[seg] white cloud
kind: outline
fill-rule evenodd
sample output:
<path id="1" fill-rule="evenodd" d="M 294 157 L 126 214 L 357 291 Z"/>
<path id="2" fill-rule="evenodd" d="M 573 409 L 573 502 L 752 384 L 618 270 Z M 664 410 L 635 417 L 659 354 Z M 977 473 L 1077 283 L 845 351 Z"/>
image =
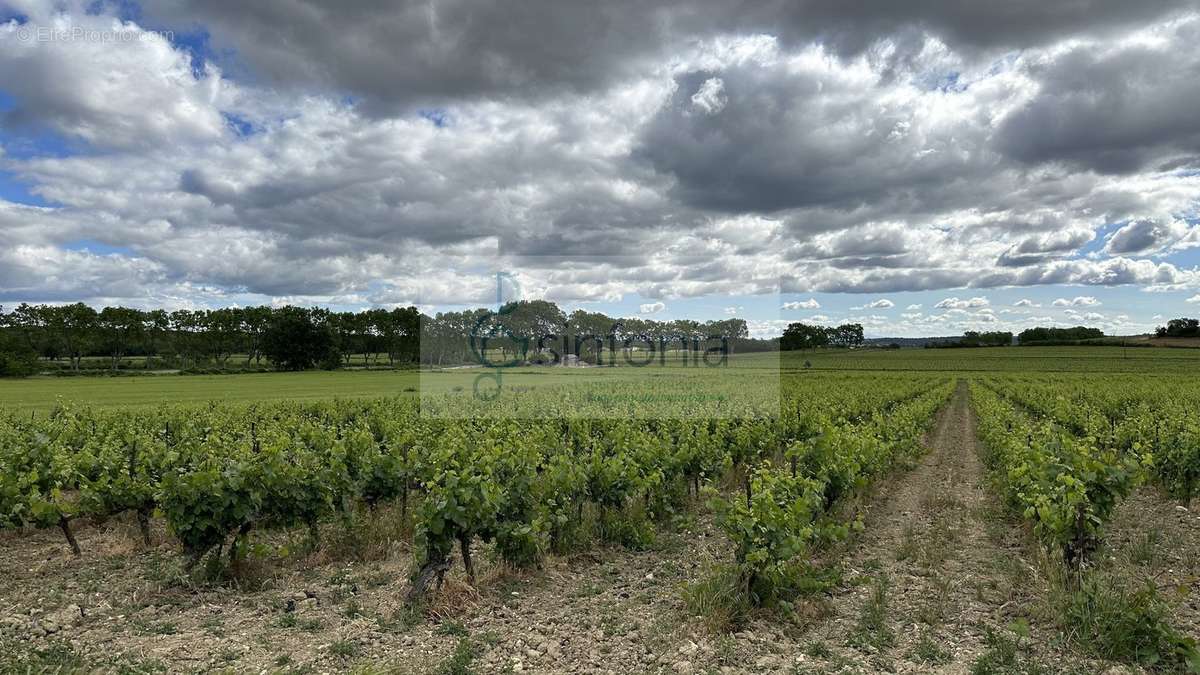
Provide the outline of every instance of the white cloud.
<path id="1" fill-rule="evenodd" d="M 647 315 L 660 313 L 666 309 L 666 305 L 661 302 L 654 302 L 652 303 L 647 303 L 639 305 L 639 314 Z"/>
<path id="2" fill-rule="evenodd" d="M 1052 304 L 1056 307 L 1098 306 L 1102 303 L 1096 298 L 1092 296 L 1078 296 L 1072 299 L 1060 298 L 1055 300 Z"/>
<path id="3" fill-rule="evenodd" d="M 989 299 L 981 296 L 961 300 L 956 297 L 947 298 L 937 303 L 934 308 L 943 309 L 969 309 L 987 307 L 990 303 Z"/>
<path id="4" fill-rule="evenodd" d="M 1013 307 L 1036 308 L 1040 308 L 1041 304 L 1033 301 L 1029 299 L 1021 299 L 1013 303 Z"/>
<path id="5" fill-rule="evenodd" d="M 743 311 L 743 307 L 739 306 L 730 306 L 724 308 L 723 311 L 726 315 L 731 316 L 736 316 L 738 313 Z"/>
<path id="6" fill-rule="evenodd" d="M 911 304 L 906 308 L 908 311 L 912 311 L 921 310 L 923 306 L 922 304 Z"/>
<path id="7" fill-rule="evenodd" d="M 809 300 L 788 302 L 783 304 L 782 308 L 786 310 L 797 310 L 801 309 L 806 310 L 810 310 L 819 309 L 821 306 L 817 300 L 810 298 Z"/>
<path id="8" fill-rule="evenodd" d="M 231 135 L 218 105 L 232 105 L 237 91 L 212 64 L 194 71 L 189 53 L 174 48 L 165 36 L 147 31 L 134 23 L 81 11 L 57 13 L 51 3 L 34 3 L 27 7 L 28 22 L 18 28 L 15 23 L 0 24 L 0 80 L 19 105 L 9 118 L 44 125 L 74 141 L 81 140 L 96 147 L 143 150 L 168 149 L 184 143 L 214 142 Z M 63 39 L 21 39 L 20 34 L 64 35 Z M 71 37 L 83 33 L 115 36 L 110 40 Z"/>
<path id="9" fill-rule="evenodd" d="M 894 302 L 887 299 L 878 299 L 865 305 L 851 308 L 855 310 L 870 309 L 888 309 L 895 306 Z"/>
<path id="10" fill-rule="evenodd" d="M 724 94 L 724 83 L 721 78 L 714 77 L 705 80 L 697 91 L 691 98 L 692 103 L 706 114 L 712 115 L 720 112 L 728 102 Z"/>
<path id="11" fill-rule="evenodd" d="M 1184 301 L 1188 303 L 1195 304 L 1200 303 L 1200 294 L 1198 294 Z M 1162 317 L 1157 317 L 1160 318 Z"/>

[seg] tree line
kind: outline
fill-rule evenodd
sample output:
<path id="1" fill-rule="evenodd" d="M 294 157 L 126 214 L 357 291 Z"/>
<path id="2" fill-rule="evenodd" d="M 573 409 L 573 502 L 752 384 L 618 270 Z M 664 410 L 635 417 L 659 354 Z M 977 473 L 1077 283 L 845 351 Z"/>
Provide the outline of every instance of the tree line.
<path id="1" fill-rule="evenodd" d="M 0 375 L 26 375 L 54 366 L 70 372 L 131 369 L 131 359 L 142 358 L 141 368 L 166 367 L 190 370 L 213 368 L 218 370 L 271 368 L 287 370 L 342 367 L 352 361 L 365 367 L 399 367 L 419 364 L 450 365 L 480 361 L 514 363 L 547 362 L 575 353 L 581 361 L 596 363 L 614 351 L 697 350 L 717 339 L 733 351 L 762 351 L 778 349 L 776 340 L 750 340 L 746 322 L 740 319 L 700 322 L 688 320 L 657 321 L 643 318 L 615 318 L 579 309 L 568 314 L 550 301 L 511 302 L 496 311 L 479 309 L 423 315 L 416 307 L 339 312 L 321 308 L 257 306 L 194 310 L 145 310 L 116 306 L 97 310 L 83 303 L 63 305 L 22 304 L 6 312 L 0 306 Z"/>
<path id="2" fill-rule="evenodd" d="M 787 326 L 780 340 L 780 350 L 785 351 L 791 351 L 831 346 L 851 348 L 861 346 L 865 340 L 862 324 L 846 324 L 834 327 L 815 326 L 797 322 Z"/>
<path id="3" fill-rule="evenodd" d="M 980 332 L 976 331 L 966 331 L 962 338 L 940 341 L 933 341 L 926 344 L 924 348 L 933 349 L 990 347 L 1007 346 L 1012 345 L 1014 337 L 1013 332 L 1001 331 Z"/>
<path id="4" fill-rule="evenodd" d="M 1101 329 L 1080 326 L 1068 328 L 1036 327 L 1024 330 L 1018 334 L 1018 340 L 1021 345 L 1037 344 L 1070 343 L 1079 341 L 1099 339 L 1106 337 Z"/>
<path id="5" fill-rule="evenodd" d="M 1200 337 L 1200 320 L 1189 318 L 1179 318 L 1168 321 L 1167 326 L 1161 326 L 1156 329 L 1156 335 L 1159 337 Z"/>
<path id="6" fill-rule="evenodd" d="M 130 357 L 143 357 L 147 370 L 155 363 L 185 369 L 211 365 L 223 370 L 230 368 L 236 355 L 239 368 L 262 367 L 264 359 L 275 368 L 294 370 L 318 366 L 337 367 L 351 355 L 362 355 L 367 366 L 386 358 L 389 366 L 416 361 L 420 318 L 416 308 L 374 309 L 361 312 L 336 312 L 320 308 L 256 306 L 198 310 L 144 310 L 118 306 L 95 309 L 81 302 L 67 305 L 20 305 L 6 313 L 0 308 L 0 352 L 8 355 L 8 362 L 25 364 L 24 370 L 38 369 L 37 360 L 65 361 L 69 370 L 77 372 L 85 368 L 84 359 L 101 358 L 109 370 L 125 367 Z"/>
<path id="7" fill-rule="evenodd" d="M 614 318 L 601 313 L 578 309 L 568 314 L 552 302 L 536 300 L 507 303 L 496 311 L 481 309 L 442 313 L 423 319 L 421 340 L 422 362 L 434 365 L 483 362 L 487 365 L 530 363 L 560 363 L 570 355 L 585 363 L 600 364 L 611 363 L 619 355 L 633 353 L 664 355 L 668 352 L 702 352 L 709 349 L 723 349 L 729 352 L 770 351 L 778 349 L 777 340 L 751 340 L 746 320 L 734 318 L 701 322 L 685 319 L 662 321 L 644 318 Z"/>

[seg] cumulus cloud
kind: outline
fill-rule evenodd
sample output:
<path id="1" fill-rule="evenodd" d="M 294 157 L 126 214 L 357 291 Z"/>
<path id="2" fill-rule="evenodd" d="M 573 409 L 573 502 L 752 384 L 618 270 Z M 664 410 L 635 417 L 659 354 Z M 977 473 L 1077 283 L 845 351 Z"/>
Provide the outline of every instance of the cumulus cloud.
<path id="1" fill-rule="evenodd" d="M 208 65 L 195 72 L 188 54 L 174 48 L 166 37 L 117 18 L 84 12 L 60 13 L 46 3 L 28 3 L 25 24 L 0 24 L 0 83 L 17 102 L 15 108 L 0 114 L 0 126 L 35 134 L 49 130 L 103 148 L 175 146 L 181 143 L 214 141 L 230 133 L 218 105 L 233 105 L 234 92 L 228 91 L 219 70 Z M 115 36 L 109 42 L 102 39 L 21 39 L 21 35 L 70 36 L 75 33 Z"/>
<path id="2" fill-rule="evenodd" d="M 777 2 L 745 4 L 674 0 L 658 3 L 467 2 L 358 2 L 336 8 L 317 0 L 264 0 L 250 5 L 216 0 L 148 0 L 139 14 L 109 3 L 9 1 L 14 18 L 0 26 L 0 170 L 29 189 L 38 207 L 0 200 L 1 294 L 12 300 L 169 298 L 172 303 L 258 302 L 284 298 L 364 304 L 467 302 L 487 289 L 485 266 L 520 271 L 525 286 L 560 301 L 614 302 L 633 293 L 651 302 L 708 295 L 850 292 L 878 297 L 906 291 L 933 291 L 965 312 L 982 289 L 1068 285 L 1178 291 L 1200 287 L 1200 271 L 1168 255 L 1200 244 L 1196 82 L 1200 21 L 1191 2 L 1133 3 L 1111 0 L 1032 4 L 1018 13 L 997 3 Z M 126 43 L 21 41 L 17 30 L 62 24 L 137 34 Z M 195 54 L 156 29 L 200 30 L 212 46 Z M 116 251 L 99 256 L 78 250 L 83 239 Z M 788 310 L 819 310 L 812 299 L 783 305 Z"/>
<path id="3" fill-rule="evenodd" d="M 1088 296 L 1079 296 L 1072 299 L 1060 298 L 1053 301 L 1052 305 L 1055 307 L 1067 307 L 1090 306 L 1095 306 L 1101 304 L 1099 300 L 1094 297 Z"/>
<path id="4" fill-rule="evenodd" d="M 726 104 L 727 100 L 723 93 L 724 83 L 720 78 L 713 77 L 705 80 L 697 91 L 691 98 L 692 103 L 700 110 L 707 114 L 714 114 L 720 112 Z"/>
<path id="5" fill-rule="evenodd" d="M 967 299 L 960 299 L 956 297 L 947 298 L 937 303 L 934 308 L 943 309 L 975 309 L 989 306 L 990 302 L 988 298 L 981 296 L 978 296 Z"/>
<path id="6" fill-rule="evenodd" d="M 1026 68 L 1041 84 L 1037 94 L 1003 120 L 997 137 L 1001 151 L 1031 165 L 1055 160 L 1106 173 L 1130 173 L 1147 166 L 1196 166 L 1200 147 L 1200 120 L 1192 112 L 1200 102 L 1200 82 L 1190 74 L 1200 65 L 1200 50 L 1178 50 L 1177 45 L 1200 38 L 1196 21 L 1186 21 L 1145 29 L 1138 39 L 1114 43 L 1103 41 L 1081 41 L 1061 52 L 1028 61 Z"/>
<path id="7" fill-rule="evenodd" d="M 639 304 L 639 313 L 645 315 L 655 314 L 660 313 L 666 309 L 666 305 L 661 302 L 655 302 L 651 303 Z"/>
<path id="8" fill-rule="evenodd" d="M 887 309 L 895 306 L 894 302 L 885 298 L 881 298 L 861 306 L 852 307 L 853 310 L 874 309 Z"/>
<path id="9" fill-rule="evenodd" d="M 1179 242 L 1190 233 L 1186 223 L 1178 220 L 1164 221 L 1151 218 L 1142 218 L 1126 224 L 1111 235 L 1104 250 L 1112 254 L 1142 254 L 1159 252 Z"/>
<path id="10" fill-rule="evenodd" d="M 999 258 L 999 264 L 1006 266 L 1028 266 L 1070 254 L 1094 239 L 1095 235 L 1090 228 L 1076 226 L 1068 226 L 1064 229 L 1026 237 L 1011 247 Z"/>
<path id="11" fill-rule="evenodd" d="M 516 5 L 495 0 L 441 0 L 433 4 L 416 0 L 367 0 L 334 6 L 322 0 L 262 0 L 250 6 L 223 0 L 145 0 L 145 12 L 152 20 L 183 29 L 206 28 L 217 50 L 236 54 L 270 81 L 281 87 L 354 92 L 380 106 L 472 97 L 546 97 L 564 92 L 590 92 L 685 52 L 690 46 L 728 35 L 774 35 L 789 46 L 823 41 L 842 58 L 884 52 L 880 43 L 891 43 L 892 60 L 910 59 L 920 46 L 902 38 L 925 30 L 964 53 L 995 53 L 1050 44 L 1077 35 L 1107 36 L 1164 17 L 1192 4 L 1187 0 L 1135 3 L 1118 0 L 1086 0 L 1065 6 L 1028 3 L 1017 13 L 1001 6 L 940 0 L 902 6 L 883 0 L 852 5 L 824 0 L 788 2 L 722 2 L 715 0 L 667 0 L 651 3 L 629 0 L 596 3 L 526 0 Z"/>
<path id="12" fill-rule="evenodd" d="M 1040 308 L 1041 305 L 1029 299 L 1020 299 L 1013 303 L 1013 307 L 1032 308 Z"/>
<path id="13" fill-rule="evenodd" d="M 1184 301 L 1191 304 L 1200 304 L 1200 294 L 1198 294 Z M 1162 318 L 1160 316 L 1155 318 Z"/>
<path id="14" fill-rule="evenodd" d="M 811 310 L 818 309 L 822 306 L 816 299 L 810 298 L 809 300 L 788 302 L 783 304 L 782 308 L 786 310 Z"/>

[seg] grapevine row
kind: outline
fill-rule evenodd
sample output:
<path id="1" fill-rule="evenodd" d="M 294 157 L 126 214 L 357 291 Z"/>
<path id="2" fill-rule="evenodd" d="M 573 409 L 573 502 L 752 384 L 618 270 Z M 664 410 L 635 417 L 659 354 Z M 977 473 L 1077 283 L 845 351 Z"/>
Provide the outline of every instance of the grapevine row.
<path id="1" fill-rule="evenodd" d="M 1160 381 L 1150 383 L 1116 379 L 1091 378 L 1052 382 L 1042 380 L 990 381 L 988 386 L 1032 412 L 1062 425 L 1080 437 L 1092 439 L 1099 445 L 1142 458 L 1152 479 L 1187 507 L 1200 487 L 1200 398 L 1187 387 Z"/>
<path id="2" fill-rule="evenodd" d="M 1094 551 L 1101 540 L 1105 524 L 1110 520 L 1117 505 L 1138 483 L 1142 474 L 1145 458 L 1097 444 L 1093 437 L 1080 437 L 1050 420 L 1032 416 L 987 386 L 972 383 L 972 400 L 979 419 L 978 433 L 985 446 L 985 462 L 998 478 L 1009 505 L 1032 523 L 1035 533 L 1048 549 L 1058 552 L 1069 566 L 1078 566 Z"/>
<path id="3" fill-rule="evenodd" d="M 397 502 L 405 516 L 412 513 L 418 562 L 415 595 L 444 574 L 456 545 L 469 574 L 473 572 L 471 545 L 476 540 L 494 542 L 498 554 L 514 565 L 534 565 L 546 550 L 564 550 L 578 539 L 585 508 L 596 512 L 602 537 L 637 545 L 650 536 L 649 521 L 682 506 L 688 495 L 738 467 L 752 472 L 759 503 L 776 498 L 767 478 L 777 462 L 790 463 L 791 479 L 811 480 L 823 510 L 911 448 L 913 420 L 924 418 L 935 401 L 929 378 L 897 377 L 886 380 L 846 377 L 814 381 L 791 380 L 785 388 L 781 416 L 748 407 L 734 416 L 712 416 L 698 408 L 693 417 L 592 419 L 552 416 L 564 398 L 552 394 L 523 396 L 551 412 L 548 419 L 485 417 L 466 419 L 425 415 L 415 398 L 255 406 L 167 407 L 152 411 L 107 413 L 62 405 L 45 419 L 0 418 L 0 528 L 60 527 L 78 554 L 70 523 L 75 519 L 135 512 L 148 539 L 150 516 L 162 516 L 192 565 L 227 546 L 235 562 L 252 531 L 306 527 L 315 541 L 322 519 L 349 517 L 359 508 Z M 789 553 L 787 545 L 770 555 L 778 558 Z"/>

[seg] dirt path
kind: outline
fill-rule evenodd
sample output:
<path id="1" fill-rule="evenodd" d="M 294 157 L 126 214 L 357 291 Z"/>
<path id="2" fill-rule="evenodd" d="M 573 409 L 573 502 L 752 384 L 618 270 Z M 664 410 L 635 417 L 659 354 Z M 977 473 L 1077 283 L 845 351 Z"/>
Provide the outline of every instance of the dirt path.
<path id="1" fill-rule="evenodd" d="M 918 466 L 884 486 L 866 519 L 866 527 L 846 561 L 847 589 L 832 599 L 834 618 L 814 631 L 813 639 L 822 642 L 831 656 L 817 661 L 825 666 L 849 666 L 857 670 L 966 672 L 997 645 L 993 635 L 1012 635 L 1008 627 L 1023 616 L 1038 576 L 1024 558 L 1023 534 L 1003 515 L 988 488 L 979 453 L 967 384 L 962 381 L 925 441 L 930 449 Z"/>

